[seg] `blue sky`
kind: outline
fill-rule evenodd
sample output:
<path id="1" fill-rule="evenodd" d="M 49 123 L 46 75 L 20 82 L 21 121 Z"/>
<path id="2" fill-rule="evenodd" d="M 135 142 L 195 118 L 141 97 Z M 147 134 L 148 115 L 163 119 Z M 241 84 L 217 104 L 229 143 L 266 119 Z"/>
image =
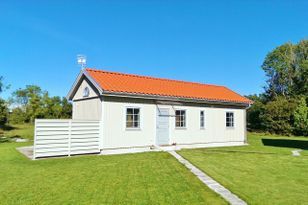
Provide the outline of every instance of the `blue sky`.
<path id="1" fill-rule="evenodd" d="M 265 84 L 265 76 L 260 67 L 266 54 L 277 46 L 286 42 L 295 42 L 308 37 L 308 1 L 172 1 L 127 1 L 85 1 L 30 1 L 6 1 L 0 0 L 0 75 L 4 76 L 6 83 L 11 84 L 11 88 L 1 95 L 6 99 L 12 91 L 30 84 L 37 84 L 52 95 L 65 96 L 70 88 L 80 70 L 76 62 L 76 54 L 87 54 L 88 67 L 130 73 L 213 84 L 224 85 L 242 94 L 261 93 Z"/>

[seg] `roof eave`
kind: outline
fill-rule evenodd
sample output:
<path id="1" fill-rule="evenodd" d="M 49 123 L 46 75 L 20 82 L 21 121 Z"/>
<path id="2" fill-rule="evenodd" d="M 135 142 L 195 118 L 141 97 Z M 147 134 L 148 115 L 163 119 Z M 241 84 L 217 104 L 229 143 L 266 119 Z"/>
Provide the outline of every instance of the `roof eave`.
<path id="1" fill-rule="evenodd" d="M 175 101 L 186 102 L 203 103 L 217 105 L 232 105 L 239 106 L 248 107 L 252 104 L 251 103 L 245 102 L 240 102 L 224 101 L 214 100 L 204 99 L 190 98 L 178 97 L 168 96 L 154 95 L 144 94 L 134 93 L 120 92 L 116 92 L 104 91 L 102 94 L 103 96 L 118 97 L 136 98 L 143 99 L 161 100 L 163 101 Z"/>

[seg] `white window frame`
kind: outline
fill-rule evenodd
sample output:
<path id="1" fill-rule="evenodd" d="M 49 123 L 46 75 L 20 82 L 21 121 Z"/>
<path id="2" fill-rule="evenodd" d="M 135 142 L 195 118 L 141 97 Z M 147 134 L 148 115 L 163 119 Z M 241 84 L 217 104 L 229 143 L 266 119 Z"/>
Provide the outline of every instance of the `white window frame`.
<path id="1" fill-rule="evenodd" d="M 126 130 L 141 130 L 141 108 L 136 106 L 129 106 L 125 107 L 125 114 L 124 119 L 125 125 L 124 125 Z M 134 127 L 134 121 L 135 123 L 134 118 L 132 122 L 133 122 L 133 127 L 128 127 L 127 124 L 127 115 L 128 115 L 127 113 L 128 109 L 139 109 L 139 113 L 138 114 L 139 118 L 138 127 Z"/>
<path id="2" fill-rule="evenodd" d="M 200 125 L 199 123 L 200 129 L 205 129 L 206 123 L 206 112 L 204 110 L 200 110 L 199 115 L 199 121 Z M 203 117 L 203 126 L 202 123 L 202 117 Z M 203 113 L 203 116 L 202 115 L 201 117 L 201 113 Z"/>
<path id="3" fill-rule="evenodd" d="M 183 109 L 176 109 L 175 112 L 175 128 L 178 129 L 186 129 L 187 125 L 187 110 Z M 177 126 L 177 111 L 183 112 L 183 110 L 185 114 L 183 115 L 180 114 L 180 116 L 184 116 L 184 120 L 182 121 L 180 119 L 180 125 L 181 123 L 182 122 L 183 122 L 183 126 Z"/>
<path id="4" fill-rule="evenodd" d="M 235 116 L 234 112 L 230 111 L 227 111 L 225 115 L 225 125 L 227 129 L 233 129 L 235 127 L 235 123 L 234 122 Z M 226 125 L 228 124 L 228 119 L 232 120 L 229 122 L 230 126 Z M 228 114 L 232 114 L 232 117 L 229 117 L 227 116 Z"/>

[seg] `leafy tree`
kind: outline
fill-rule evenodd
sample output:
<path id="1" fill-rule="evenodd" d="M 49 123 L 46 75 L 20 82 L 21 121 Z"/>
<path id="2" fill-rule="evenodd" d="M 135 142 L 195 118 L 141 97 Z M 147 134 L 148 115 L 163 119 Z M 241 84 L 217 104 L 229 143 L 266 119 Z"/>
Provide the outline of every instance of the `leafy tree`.
<path id="1" fill-rule="evenodd" d="M 6 123 L 8 114 L 8 109 L 6 101 L 0 98 L 0 127 L 1 127 Z M 5 86 L 3 82 L 3 78 L 4 77 L 0 76 L 0 93 L 4 92 L 2 91 L 8 86 Z"/>
<path id="2" fill-rule="evenodd" d="M 33 85 L 27 85 L 25 89 L 19 89 L 12 93 L 13 97 L 10 102 L 12 102 L 22 109 L 26 114 L 26 122 L 34 122 L 34 119 L 39 117 L 43 117 L 44 116 L 42 108 L 42 97 L 44 93 L 39 86 Z"/>
<path id="3" fill-rule="evenodd" d="M 3 86 L 4 88 L 3 80 L 3 76 L 0 76 L 0 93 L 3 92 Z"/>
<path id="4" fill-rule="evenodd" d="M 306 100 L 304 97 L 301 97 L 299 101 L 299 103 L 295 110 L 294 115 L 294 126 L 296 134 L 301 135 L 308 136 L 308 108 Z"/>
<path id="5" fill-rule="evenodd" d="M 307 135 L 307 130 L 308 122 L 307 117 L 308 83 L 308 40 L 303 40 L 296 44 L 286 43 L 276 48 L 267 55 L 262 65 L 262 69 L 264 70 L 267 77 L 267 85 L 265 88 L 265 93 L 258 96 L 255 95 L 247 96 L 255 102 L 247 112 L 248 129 L 267 131 L 272 133 L 292 135 L 290 134 L 303 135 Z"/>
<path id="6" fill-rule="evenodd" d="M 267 77 L 268 77 L 266 91 L 270 99 L 274 98 L 281 95 L 287 97 L 293 97 L 300 94 L 304 95 L 308 95 L 308 40 L 303 40 L 297 44 L 287 43 L 280 46 L 275 49 L 267 55 L 263 64 L 262 63 L 262 68 L 265 72 Z"/>
<path id="7" fill-rule="evenodd" d="M 25 112 L 20 108 L 14 108 L 11 113 L 10 113 L 8 122 L 14 124 L 21 124 L 27 121 L 27 117 Z"/>
<path id="8" fill-rule="evenodd" d="M 2 127 L 7 121 L 8 113 L 8 109 L 6 101 L 0 98 L 0 127 Z"/>
<path id="9" fill-rule="evenodd" d="M 72 114 L 72 105 L 67 99 L 63 97 L 61 103 L 62 108 L 62 112 L 60 113 L 62 113 L 61 118 L 66 119 L 71 118 Z"/>
<path id="10" fill-rule="evenodd" d="M 262 124 L 261 126 L 267 131 L 271 133 L 274 133 L 287 135 L 291 135 L 293 130 L 292 126 L 294 121 L 293 116 L 293 114 L 297 105 L 296 106 L 296 102 L 293 100 L 289 100 L 284 97 L 281 96 L 277 97 L 273 100 L 267 103 L 264 107 L 264 111 L 260 115 L 260 117 Z"/>
<path id="11" fill-rule="evenodd" d="M 14 110 L 12 114 L 11 121 L 20 122 L 22 119 L 25 122 L 34 122 L 35 118 L 71 118 L 72 106 L 65 98 L 61 98 L 57 96 L 53 97 L 49 96 L 48 92 L 44 91 L 39 87 L 34 85 L 29 85 L 24 89 L 19 89 L 14 92 L 13 96 L 10 100 L 12 104 L 15 104 L 19 109 Z M 21 117 L 16 116 L 21 114 Z"/>
<path id="12" fill-rule="evenodd" d="M 264 99 L 262 99 L 262 96 L 253 95 L 251 96 L 246 96 L 250 99 L 254 101 L 254 105 L 253 103 L 250 108 L 247 111 L 247 128 L 250 130 L 261 130 L 263 129 L 262 124 L 262 120 L 260 117 L 263 112 L 264 114 L 264 108 L 265 104 L 264 103 Z"/>
<path id="13" fill-rule="evenodd" d="M 295 81 L 295 93 L 298 95 L 303 95 L 308 96 L 308 40 L 304 40 L 299 42 L 296 48 L 296 54 L 297 58 L 296 59 L 297 71 Z"/>

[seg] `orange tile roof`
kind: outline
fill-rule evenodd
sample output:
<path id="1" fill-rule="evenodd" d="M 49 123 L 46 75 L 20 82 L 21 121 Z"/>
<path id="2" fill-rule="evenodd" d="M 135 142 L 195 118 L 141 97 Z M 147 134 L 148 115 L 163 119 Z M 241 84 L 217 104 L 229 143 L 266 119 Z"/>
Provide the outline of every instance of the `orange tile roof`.
<path id="1" fill-rule="evenodd" d="M 166 79 L 143 76 L 113 72 L 106 71 L 87 68 L 86 71 L 93 79 L 102 89 L 104 91 L 119 93 L 139 94 L 148 95 L 183 98 L 204 100 L 211 101 L 229 102 L 251 104 L 252 101 L 242 96 L 223 86 L 210 85 L 206 84 L 197 83 Z"/>

